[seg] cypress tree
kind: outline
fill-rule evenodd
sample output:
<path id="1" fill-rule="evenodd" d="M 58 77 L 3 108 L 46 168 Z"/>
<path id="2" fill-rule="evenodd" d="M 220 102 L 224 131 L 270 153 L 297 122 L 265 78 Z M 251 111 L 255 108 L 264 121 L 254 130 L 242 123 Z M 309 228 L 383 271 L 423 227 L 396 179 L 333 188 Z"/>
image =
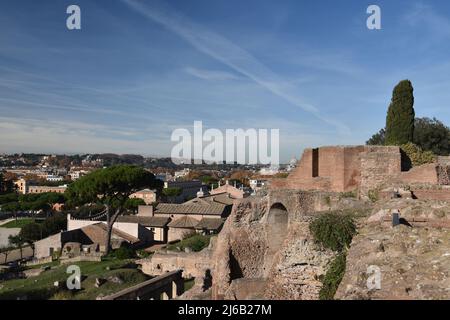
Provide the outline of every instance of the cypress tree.
<path id="1" fill-rule="evenodd" d="M 413 88 L 412 83 L 408 80 L 401 80 L 393 90 L 392 100 L 389 107 L 386 120 L 385 145 L 401 145 L 413 141 L 414 127 L 415 112 L 413 107 L 414 103 Z"/>

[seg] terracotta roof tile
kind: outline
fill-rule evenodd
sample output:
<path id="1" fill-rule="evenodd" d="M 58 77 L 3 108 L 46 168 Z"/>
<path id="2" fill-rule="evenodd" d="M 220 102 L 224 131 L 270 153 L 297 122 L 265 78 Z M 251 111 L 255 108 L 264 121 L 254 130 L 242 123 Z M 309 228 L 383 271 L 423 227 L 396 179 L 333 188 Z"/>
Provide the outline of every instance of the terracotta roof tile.
<path id="1" fill-rule="evenodd" d="M 223 215 L 226 211 L 226 205 L 218 203 L 212 203 L 207 205 L 203 204 L 188 203 L 186 204 L 175 204 L 161 203 L 157 205 L 157 206 L 154 212 L 156 214 L 190 214 L 213 215 Z"/>
<path id="2" fill-rule="evenodd" d="M 107 228 L 106 224 L 100 222 L 98 223 L 81 228 L 83 233 L 90 238 L 93 243 L 105 244 Z M 136 243 L 140 241 L 140 240 L 130 235 L 115 228 L 114 227 L 112 231 L 114 235 L 124 239 L 131 243 Z"/>
<path id="3" fill-rule="evenodd" d="M 195 228 L 195 227 L 199 222 L 199 220 L 192 218 L 188 216 L 184 216 L 170 222 L 168 226 L 172 228 Z"/>
<path id="4" fill-rule="evenodd" d="M 205 229 L 210 230 L 219 230 L 223 224 L 224 223 L 224 219 L 212 218 L 203 218 L 195 227 L 195 229 L 201 230 Z"/>
<path id="5" fill-rule="evenodd" d="M 162 227 L 166 226 L 169 222 L 171 218 L 165 217 L 161 217 L 147 216 L 149 217 L 133 215 L 129 215 L 127 216 L 120 216 L 117 220 L 118 222 L 129 223 L 137 223 L 145 227 Z"/>

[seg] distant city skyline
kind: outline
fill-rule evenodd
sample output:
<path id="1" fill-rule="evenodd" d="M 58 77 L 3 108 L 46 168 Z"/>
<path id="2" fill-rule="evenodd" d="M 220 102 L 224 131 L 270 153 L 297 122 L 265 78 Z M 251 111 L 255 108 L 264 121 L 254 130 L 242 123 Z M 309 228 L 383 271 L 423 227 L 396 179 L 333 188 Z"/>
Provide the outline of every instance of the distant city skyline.
<path id="1" fill-rule="evenodd" d="M 450 3 L 446 1 L 377 1 L 370 3 L 354 0 L 343 3 L 327 1 L 227 1 L 223 0 L 157 1 L 122 0 L 98 1 L 5 0 L 0 5 L 0 153 L 44 153 L 65 154 L 110 153 L 169 157 L 173 144 L 169 139 L 174 128 L 191 128 L 195 121 L 202 121 L 205 126 L 222 130 L 241 128 L 280 129 L 280 161 L 285 164 L 293 156 L 298 158 L 304 147 L 363 144 L 383 126 L 393 87 L 402 79 L 410 79 L 414 86 L 416 116 L 436 118 L 450 125 L 450 77 L 449 38 L 450 34 Z M 66 29 L 66 7 L 75 3 L 81 8 L 82 30 Z M 382 11 L 382 30 L 367 30 L 367 6 L 376 3 Z"/>

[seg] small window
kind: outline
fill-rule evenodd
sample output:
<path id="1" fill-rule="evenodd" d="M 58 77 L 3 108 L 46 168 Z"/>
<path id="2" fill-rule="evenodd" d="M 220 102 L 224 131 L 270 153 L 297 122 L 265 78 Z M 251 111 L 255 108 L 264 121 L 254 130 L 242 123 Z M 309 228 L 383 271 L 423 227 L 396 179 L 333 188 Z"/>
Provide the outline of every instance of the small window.
<path id="1" fill-rule="evenodd" d="M 319 177 L 319 149 L 317 148 L 312 150 L 312 177 Z"/>

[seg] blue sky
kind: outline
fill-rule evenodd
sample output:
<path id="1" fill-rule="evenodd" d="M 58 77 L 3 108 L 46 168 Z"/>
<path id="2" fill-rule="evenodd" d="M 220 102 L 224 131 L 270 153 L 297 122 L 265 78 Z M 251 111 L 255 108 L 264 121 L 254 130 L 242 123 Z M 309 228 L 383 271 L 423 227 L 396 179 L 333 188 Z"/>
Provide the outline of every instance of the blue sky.
<path id="1" fill-rule="evenodd" d="M 3 0 L 0 5 L 0 152 L 95 153 L 99 152 L 136 153 L 147 155 L 170 155 L 172 131 L 177 128 L 191 129 L 195 120 L 203 121 L 204 126 L 221 129 L 248 128 L 280 128 L 281 160 L 286 161 L 292 156 L 299 156 L 304 147 L 340 144 L 362 144 L 383 126 L 393 87 L 402 79 L 411 79 L 415 88 L 415 109 L 418 116 L 436 117 L 450 125 L 450 3 L 446 1 L 369 1 L 353 0 L 345 1 L 179 0 L 174 1 L 104 0 Z M 71 4 L 80 5 L 82 14 L 82 30 L 70 31 L 66 28 L 66 8 Z M 382 30 L 367 30 L 367 7 L 371 4 L 380 5 L 382 14 Z"/>

